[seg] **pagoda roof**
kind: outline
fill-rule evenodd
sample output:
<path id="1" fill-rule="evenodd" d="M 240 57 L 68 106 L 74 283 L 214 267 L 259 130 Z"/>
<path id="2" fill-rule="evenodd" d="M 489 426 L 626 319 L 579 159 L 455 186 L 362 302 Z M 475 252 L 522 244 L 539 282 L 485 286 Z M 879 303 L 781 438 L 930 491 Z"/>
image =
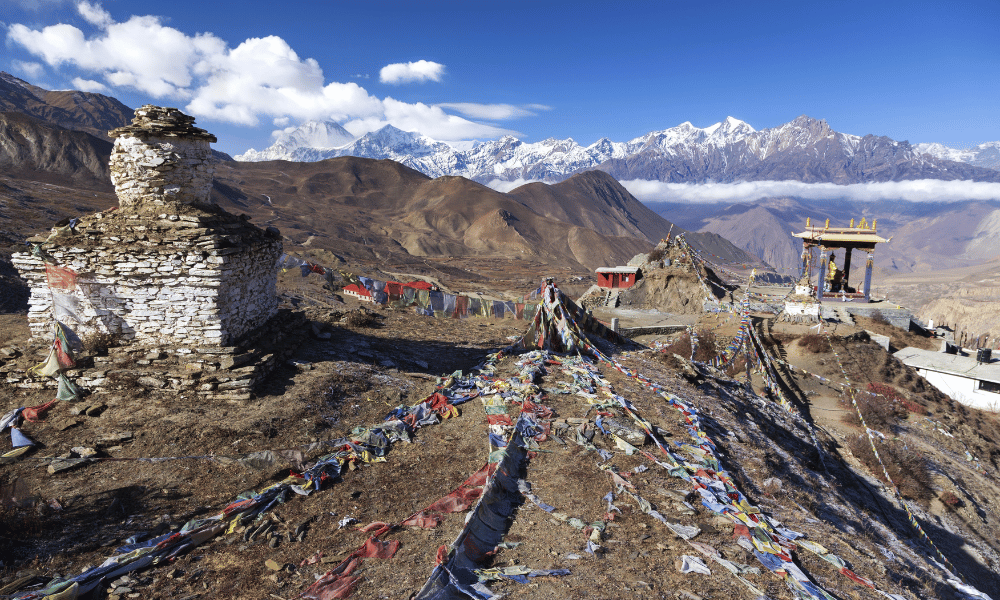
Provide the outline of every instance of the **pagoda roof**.
<path id="1" fill-rule="evenodd" d="M 888 240 L 878 235 L 874 229 L 861 228 L 810 227 L 800 233 L 792 233 L 793 237 L 801 238 L 805 241 L 827 245 L 850 245 L 854 244 L 873 247 L 877 243 L 884 243 Z"/>

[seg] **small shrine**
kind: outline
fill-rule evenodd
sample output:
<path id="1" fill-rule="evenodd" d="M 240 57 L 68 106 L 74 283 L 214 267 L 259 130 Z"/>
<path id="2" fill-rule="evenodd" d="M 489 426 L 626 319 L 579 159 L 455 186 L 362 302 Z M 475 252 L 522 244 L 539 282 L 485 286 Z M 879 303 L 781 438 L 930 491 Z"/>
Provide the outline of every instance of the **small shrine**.
<path id="1" fill-rule="evenodd" d="M 596 269 L 597 285 L 602 288 L 609 289 L 627 289 L 632 287 L 641 276 L 641 271 L 639 267 L 631 266 L 618 266 L 614 267 L 604 267 Z"/>
<path id="2" fill-rule="evenodd" d="M 853 218 L 848 227 L 831 227 L 828 218 L 822 227 L 813 226 L 807 217 L 805 230 L 799 233 L 792 233 L 793 237 L 802 238 L 804 246 L 802 257 L 803 280 L 796 289 L 801 288 L 821 302 L 825 299 L 834 299 L 845 302 L 871 302 L 870 294 L 875 244 L 889 241 L 877 235 L 876 220 L 869 223 L 865 217 L 856 226 Z M 866 266 L 864 280 L 860 287 L 851 281 L 852 254 L 855 249 L 865 252 Z"/>

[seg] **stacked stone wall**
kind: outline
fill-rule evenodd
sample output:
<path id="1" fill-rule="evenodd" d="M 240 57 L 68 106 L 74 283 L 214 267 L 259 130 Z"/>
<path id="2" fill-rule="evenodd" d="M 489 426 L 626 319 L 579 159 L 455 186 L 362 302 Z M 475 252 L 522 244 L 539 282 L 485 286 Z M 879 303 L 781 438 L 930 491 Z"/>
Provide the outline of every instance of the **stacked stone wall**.
<path id="1" fill-rule="evenodd" d="M 146 202 L 159 207 L 173 202 L 182 203 L 210 203 L 214 169 L 211 164 L 211 150 L 208 141 L 152 136 L 143 139 L 127 135 L 116 140 L 110 159 L 112 182 L 123 207 L 139 205 Z"/>
<path id="2" fill-rule="evenodd" d="M 76 286 L 66 294 L 77 320 L 63 317 L 81 339 L 98 334 L 110 335 L 117 341 L 132 341 L 147 347 L 160 345 L 215 346 L 232 344 L 247 332 L 269 319 L 277 311 L 276 276 L 281 244 L 276 235 L 267 233 L 238 218 L 220 211 L 216 214 L 188 215 L 162 215 L 154 219 L 144 219 L 136 215 L 98 215 L 82 218 L 75 228 L 43 245 L 46 258 L 28 253 L 14 254 L 13 261 L 32 289 L 28 317 L 34 337 L 50 338 L 53 318 L 53 296 L 47 282 L 45 260 L 76 273 Z"/>

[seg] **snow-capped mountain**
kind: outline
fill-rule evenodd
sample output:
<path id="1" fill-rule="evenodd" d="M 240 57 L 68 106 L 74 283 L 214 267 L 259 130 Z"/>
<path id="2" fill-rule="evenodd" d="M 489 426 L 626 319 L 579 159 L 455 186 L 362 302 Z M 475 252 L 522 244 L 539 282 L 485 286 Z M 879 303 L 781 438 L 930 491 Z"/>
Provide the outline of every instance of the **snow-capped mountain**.
<path id="1" fill-rule="evenodd" d="M 914 149 L 919 152 L 928 154 L 937 158 L 954 161 L 996 170 L 1000 170 L 1000 141 L 983 143 L 967 149 L 957 149 L 934 143 L 923 143 L 914 145 Z"/>
<path id="2" fill-rule="evenodd" d="M 234 157 L 237 161 L 256 162 L 274 160 L 283 160 L 307 162 L 319 159 L 309 158 L 310 150 L 335 148 L 343 146 L 355 140 L 354 136 L 336 122 L 328 121 L 309 121 L 293 129 L 280 134 L 273 145 L 262 151 L 251 149 L 247 150 L 244 154 Z"/>
<path id="3" fill-rule="evenodd" d="M 807 182 L 851 183 L 932 178 L 1000 181 L 1000 173 L 917 150 L 908 143 L 873 135 L 859 136 L 836 132 L 824 121 L 802 116 L 781 126 L 757 131 L 747 123 L 731 117 L 706 128 L 697 128 L 689 122 L 661 131 L 655 131 L 623 143 L 604 138 L 585 147 L 570 139 L 527 143 L 509 135 L 460 150 L 422 135 L 387 126 L 340 147 L 273 146 L 262 152 L 238 156 L 236 160 L 258 160 L 278 158 L 310 162 L 344 155 L 395 160 L 433 177 L 456 175 L 482 182 L 532 180 L 556 182 L 582 171 L 600 168 L 620 180 L 641 179 L 683 183 L 728 182 L 768 180 L 797 180 Z"/>

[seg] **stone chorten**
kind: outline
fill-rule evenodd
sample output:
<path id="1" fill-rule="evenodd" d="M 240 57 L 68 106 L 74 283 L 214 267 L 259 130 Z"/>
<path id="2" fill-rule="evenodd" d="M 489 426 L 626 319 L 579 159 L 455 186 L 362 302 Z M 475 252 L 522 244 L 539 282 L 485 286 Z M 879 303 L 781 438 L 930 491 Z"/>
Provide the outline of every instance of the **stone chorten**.
<path id="1" fill-rule="evenodd" d="M 140 347 L 159 347 L 181 352 L 196 352 L 234 345 L 250 332 L 263 326 L 279 310 L 276 289 L 277 261 L 283 249 L 277 229 L 261 229 L 211 203 L 213 171 L 210 144 L 216 137 L 193 125 L 194 119 L 175 109 L 146 105 L 135 111 L 133 123 L 110 132 L 116 139 L 110 161 L 111 175 L 121 207 L 78 219 L 70 225 L 54 229 L 51 235 L 31 239 L 36 245 L 34 252 L 14 254 L 14 263 L 32 288 L 28 319 L 36 339 L 51 339 L 54 316 L 84 340 L 95 334 L 111 335 L 118 342 Z"/>

